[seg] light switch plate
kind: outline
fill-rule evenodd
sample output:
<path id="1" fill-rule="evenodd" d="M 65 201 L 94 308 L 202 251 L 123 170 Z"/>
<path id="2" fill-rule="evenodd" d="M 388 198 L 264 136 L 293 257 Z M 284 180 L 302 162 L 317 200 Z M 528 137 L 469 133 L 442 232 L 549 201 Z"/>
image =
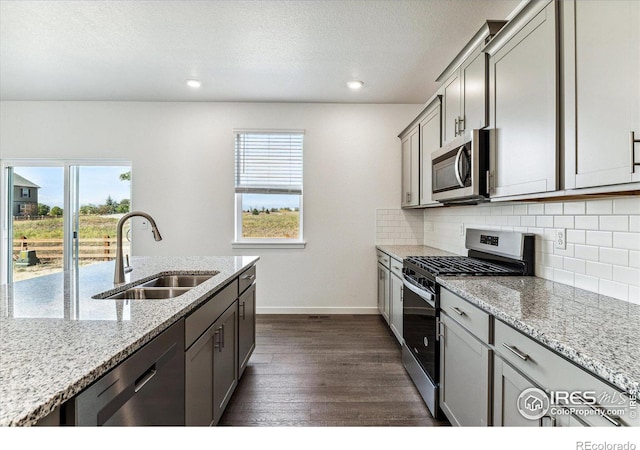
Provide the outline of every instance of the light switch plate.
<path id="1" fill-rule="evenodd" d="M 556 229 L 555 236 L 555 248 L 558 249 L 566 249 L 566 229 Z"/>

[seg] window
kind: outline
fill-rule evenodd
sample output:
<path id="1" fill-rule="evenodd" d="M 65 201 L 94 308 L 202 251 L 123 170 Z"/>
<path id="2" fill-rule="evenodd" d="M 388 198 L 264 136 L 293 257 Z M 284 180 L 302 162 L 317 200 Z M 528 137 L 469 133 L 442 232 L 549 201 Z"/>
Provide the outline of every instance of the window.
<path id="1" fill-rule="evenodd" d="M 116 226 L 120 216 L 129 211 L 131 195 L 131 167 L 128 161 L 48 160 L 1 160 L 0 165 L 0 196 L 2 200 L 0 212 L 0 283 L 20 281 L 87 265 L 115 259 Z M 125 254 L 130 252 L 128 236 L 123 246 Z M 125 232 L 132 225 L 127 221 L 125 225 Z M 29 255 L 22 254 L 23 250 L 29 250 Z M 29 200 L 24 200 L 26 190 Z"/>
<path id="2" fill-rule="evenodd" d="M 30 190 L 27 188 L 22 188 L 21 191 L 21 197 L 24 198 L 29 198 L 30 196 Z"/>
<path id="3" fill-rule="evenodd" d="M 285 246 L 303 247 L 302 211 L 303 177 L 303 131 L 235 131 L 235 170 L 236 222 L 235 247 L 244 247 L 257 245 L 278 247 Z"/>

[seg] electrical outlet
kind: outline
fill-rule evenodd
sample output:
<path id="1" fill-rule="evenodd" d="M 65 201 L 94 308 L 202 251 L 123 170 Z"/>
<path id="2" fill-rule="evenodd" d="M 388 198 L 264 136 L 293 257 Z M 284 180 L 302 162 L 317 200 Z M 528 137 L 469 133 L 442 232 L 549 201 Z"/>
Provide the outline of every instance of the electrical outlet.
<path id="1" fill-rule="evenodd" d="M 149 220 L 143 219 L 140 223 L 140 228 L 141 230 L 145 230 L 148 229 L 149 224 L 148 221 Z"/>
<path id="2" fill-rule="evenodd" d="M 566 249 L 566 229 L 556 229 L 555 236 L 555 248 L 558 249 Z"/>

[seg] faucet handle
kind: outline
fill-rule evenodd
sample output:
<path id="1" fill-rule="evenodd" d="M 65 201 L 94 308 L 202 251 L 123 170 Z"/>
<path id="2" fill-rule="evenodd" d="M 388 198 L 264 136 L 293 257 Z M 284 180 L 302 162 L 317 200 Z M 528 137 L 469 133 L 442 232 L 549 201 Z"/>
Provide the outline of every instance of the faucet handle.
<path id="1" fill-rule="evenodd" d="M 129 254 L 125 255 L 126 262 L 126 266 L 124 268 L 125 273 L 128 273 L 132 271 L 133 270 L 131 266 L 130 267 L 129 258 Z"/>

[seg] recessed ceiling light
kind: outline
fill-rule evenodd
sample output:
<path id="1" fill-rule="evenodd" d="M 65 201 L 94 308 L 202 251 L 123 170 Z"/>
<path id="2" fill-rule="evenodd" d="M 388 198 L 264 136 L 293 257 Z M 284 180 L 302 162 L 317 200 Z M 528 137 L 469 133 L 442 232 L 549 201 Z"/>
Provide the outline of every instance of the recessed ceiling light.
<path id="1" fill-rule="evenodd" d="M 364 82 L 360 80 L 353 80 L 348 82 L 347 81 L 347 86 L 351 89 L 356 90 L 361 88 L 364 84 Z"/>
<path id="2" fill-rule="evenodd" d="M 187 85 L 192 88 L 197 88 L 201 87 L 202 84 L 200 80 L 192 79 L 188 79 L 186 82 Z"/>

